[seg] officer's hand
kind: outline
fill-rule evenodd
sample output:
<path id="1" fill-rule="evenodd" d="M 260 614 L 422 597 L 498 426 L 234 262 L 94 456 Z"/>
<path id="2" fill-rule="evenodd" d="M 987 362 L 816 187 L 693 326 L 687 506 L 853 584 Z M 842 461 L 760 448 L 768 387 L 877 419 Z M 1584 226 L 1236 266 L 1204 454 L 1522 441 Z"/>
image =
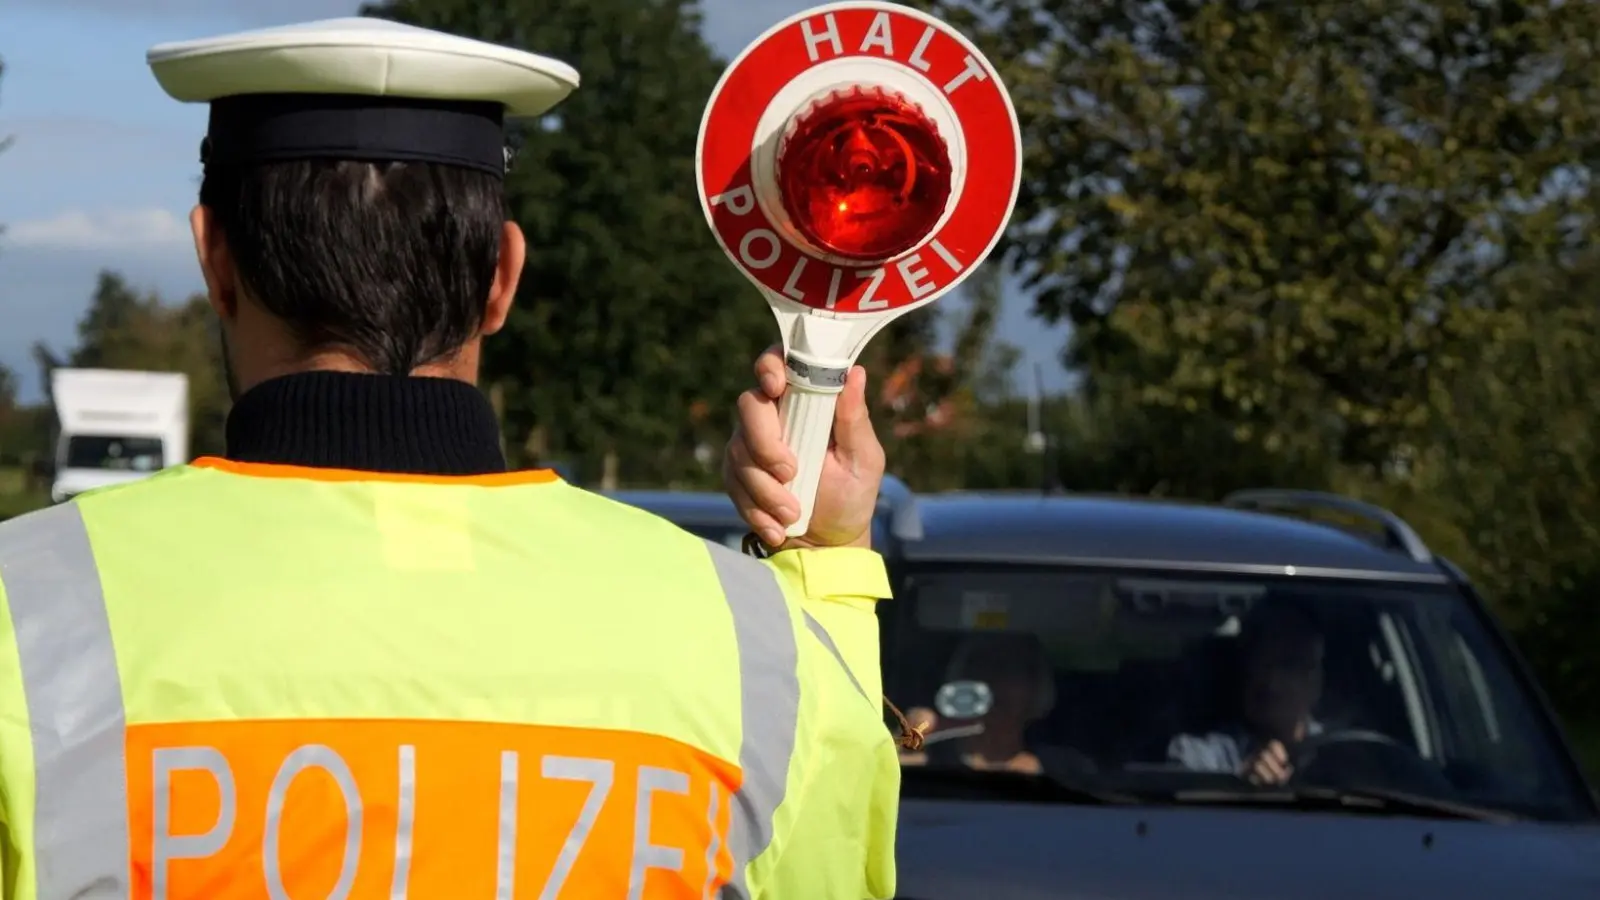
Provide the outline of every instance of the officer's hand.
<path id="1" fill-rule="evenodd" d="M 822 472 L 808 532 L 800 538 L 785 539 L 784 527 L 798 519 L 799 502 L 785 486 L 796 474 L 795 456 L 782 440 L 778 402 L 787 388 L 781 347 L 771 347 L 754 364 L 758 386 L 738 398 L 739 423 L 725 451 L 723 470 L 725 486 L 740 514 L 767 546 L 788 549 L 799 547 L 870 547 L 872 521 L 885 464 L 884 453 L 867 414 L 865 370 L 853 366 L 837 401 L 832 439 Z"/>

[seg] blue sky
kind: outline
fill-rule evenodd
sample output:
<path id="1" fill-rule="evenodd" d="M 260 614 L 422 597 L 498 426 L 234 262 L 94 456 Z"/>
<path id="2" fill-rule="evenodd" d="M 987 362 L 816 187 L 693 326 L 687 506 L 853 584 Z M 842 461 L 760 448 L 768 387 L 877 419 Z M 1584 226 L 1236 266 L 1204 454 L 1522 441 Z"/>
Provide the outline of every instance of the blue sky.
<path id="1" fill-rule="evenodd" d="M 0 239 L 0 360 L 22 376 L 25 399 L 37 398 L 36 374 L 27 350 L 37 338 L 59 346 L 69 344 L 99 268 L 119 269 L 135 283 L 176 299 L 199 289 L 185 218 L 197 186 L 199 141 L 205 129 L 205 108 L 174 103 L 161 92 L 144 64 L 144 51 L 152 44 L 277 24 L 353 14 L 361 0 L 4 0 L 0 7 L 0 56 L 7 68 L 0 82 L 0 133 L 16 140 L 0 158 L 0 221 L 8 229 Z M 777 20 L 813 4 L 816 0 L 705 0 L 708 39 L 727 58 Z M 1051 388 L 1068 381 L 1056 358 L 1065 333 L 1031 318 L 1025 298 L 1012 297 L 1001 326 L 1003 338 L 1023 348 L 1026 363 L 1042 362 Z M 605 90 L 590 81 L 583 90 Z"/>

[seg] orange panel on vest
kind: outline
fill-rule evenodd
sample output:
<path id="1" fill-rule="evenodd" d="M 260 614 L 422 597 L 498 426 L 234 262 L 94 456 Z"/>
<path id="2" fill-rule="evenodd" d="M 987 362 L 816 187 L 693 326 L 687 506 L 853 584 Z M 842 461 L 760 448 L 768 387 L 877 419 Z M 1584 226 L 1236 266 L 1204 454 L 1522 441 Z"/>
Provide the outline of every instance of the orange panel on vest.
<path id="1" fill-rule="evenodd" d="M 701 898 L 731 877 L 733 860 L 727 845 L 732 799 L 742 775 L 736 766 L 665 737 L 608 730 L 429 720 L 287 720 L 150 724 L 128 728 L 127 755 L 132 866 L 135 900 L 311 900 L 389 900 L 402 897 L 498 900 L 566 897 Z"/>

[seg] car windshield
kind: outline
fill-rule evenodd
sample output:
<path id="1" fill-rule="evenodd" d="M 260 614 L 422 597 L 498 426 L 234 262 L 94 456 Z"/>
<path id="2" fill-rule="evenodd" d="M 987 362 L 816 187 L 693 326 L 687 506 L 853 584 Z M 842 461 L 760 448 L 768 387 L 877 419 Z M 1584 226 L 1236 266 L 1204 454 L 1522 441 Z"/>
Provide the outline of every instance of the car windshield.
<path id="1" fill-rule="evenodd" d="M 163 442 L 158 438 L 139 437 L 73 435 L 66 442 L 64 468 L 122 471 L 151 472 L 164 468 Z"/>
<path id="2" fill-rule="evenodd" d="M 1249 795 L 1330 789 L 1436 800 L 1553 821 L 1592 816 L 1583 785 L 1557 744 L 1551 724 L 1506 656 L 1507 651 L 1475 605 L 1448 586 L 1042 569 L 964 567 L 913 572 L 900 590 L 885 635 L 886 690 L 928 737 L 922 752 L 903 752 L 904 766 L 1007 770 L 1049 776 L 1058 783 L 1154 802 L 1215 802 L 1218 797 L 1251 800 Z"/>

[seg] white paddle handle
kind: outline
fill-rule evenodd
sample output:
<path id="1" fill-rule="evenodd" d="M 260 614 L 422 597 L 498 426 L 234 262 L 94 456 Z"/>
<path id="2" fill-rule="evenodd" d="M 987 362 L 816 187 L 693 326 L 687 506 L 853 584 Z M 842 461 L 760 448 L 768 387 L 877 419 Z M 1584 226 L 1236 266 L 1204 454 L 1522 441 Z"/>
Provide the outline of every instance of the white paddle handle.
<path id="1" fill-rule="evenodd" d="M 798 384 L 791 378 L 779 406 L 784 441 L 796 457 L 796 476 L 786 486 L 799 501 L 799 518 L 786 529 L 787 537 L 797 537 L 806 534 L 809 529 L 820 480 L 830 444 L 838 391 L 821 391 L 811 386 Z"/>

